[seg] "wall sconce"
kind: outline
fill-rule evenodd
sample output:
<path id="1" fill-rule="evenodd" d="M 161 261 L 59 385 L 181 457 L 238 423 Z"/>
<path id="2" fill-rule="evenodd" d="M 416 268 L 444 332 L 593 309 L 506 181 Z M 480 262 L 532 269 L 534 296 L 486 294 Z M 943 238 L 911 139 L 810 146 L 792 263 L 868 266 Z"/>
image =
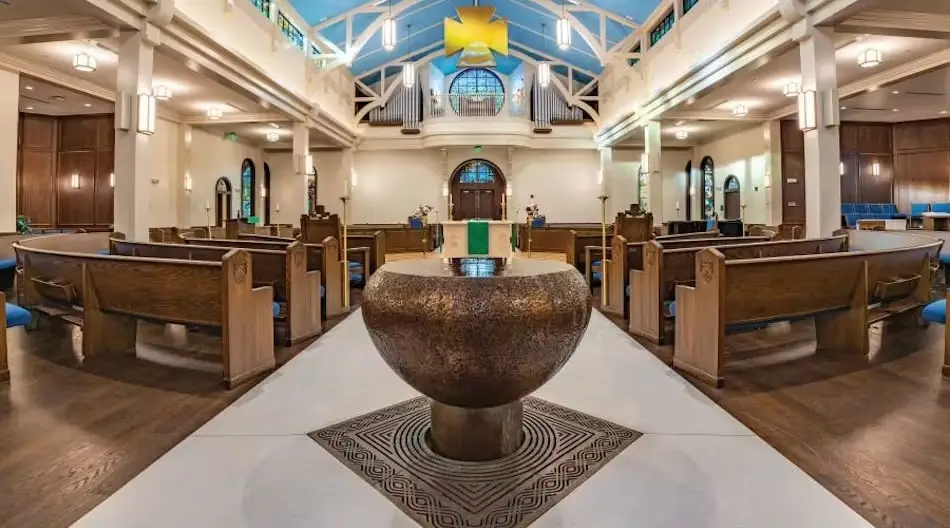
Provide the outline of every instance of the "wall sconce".
<path id="1" fill-rule="evenodd" d="M 642 173 L 647 173 L 650 171 L 649 166 L 649 155 L 645 152 L 641 154 L 641 164 L 640 168 Z"/>
<path id="2" fill-rule="evenodd" d="M 186 173 L 184 181 L 184 188 L 186 192 L 186 193 L 190 193 L 192 190 L 192 179 L 190 175 Z"/>
<path id="3" fill-rule="evenodd" d="M 156 126 L 156 100 L 154 96 L 150 94 L 142 93 L 138 95 L 138 111 L 137 132 L 146 135 L 154 135 Z"/>
<path id="4" fill-rule="evenodd" d="M 110 187 L 113 188 L 115 187 L 115 176 L 114 172 L 111 172 L 110 175 Z"/>
<path id="5" fill-rule="evenodd" d="M 71 188 L 74 189 L 79 189 L 80 187 L 80 175 L 77 173 L 73 173 L 71 176 Z"/>
<path id="6" fill-rule="evenodd" d="M 313 162 L 312 155 L 308 154 L 301 155 L 297 158 L 298 168 L 298 172 L 303 174 L 310 175 L 314 173 L 313 166 Z"/>
<path id="7" fill-rule="evenodd" d="M 845 164 L 843 161 L 839 162 L 839 175 L 843 177 L 846 173 L 846 168 Z"/>
<path id="8" fill-rule="evenodd" d="M 764 176 L 764 187 L 769 188 L 771 188 L 772 184 L 772 176 L 770 172 L 766 172 Z"/>
<path id="9" fill-rule="evenodd" d="M 507 184 L 505 192 L 507 197 L 512 197 L 513 195 L 513 188 L 511 184 Z M 447 192 L 447 187 L 446 190 Z"/>
<path id="10" fill-rule="evenodd" d="M 442 188 L 442 197 L 444 198 L 448 198 L 449 194 L 449 190 L 448 183 L 443 183 Z"/>
<path id="11" fill-rule="evenodd" d="M 351 186 L 353 187 L 357 187 L 358 185 L 358 175 L 356 171 L 355 170 L 351 170 Z"/>
<path id="12" fill-rule="evenodd" d="M 876 161 L 871 164 L 871 174 L 876 177 L 880 176 L 881 167 L 879 162 Z"/>
<path id="13" fill-rule="evenodd" d="M 799 124 L 800 130 L 806 132 L 818 129 L 817 118 L 817 92 L 814 90 L 804 90 L 799 94 L 798 103 Z"/>
<path id="14" fill-rule="evenodd" d="M 260 189 L 260 194 L 261 198 L 266 198 L 267 196 L 267 190 L 264 184 L 261 184 Z"/>

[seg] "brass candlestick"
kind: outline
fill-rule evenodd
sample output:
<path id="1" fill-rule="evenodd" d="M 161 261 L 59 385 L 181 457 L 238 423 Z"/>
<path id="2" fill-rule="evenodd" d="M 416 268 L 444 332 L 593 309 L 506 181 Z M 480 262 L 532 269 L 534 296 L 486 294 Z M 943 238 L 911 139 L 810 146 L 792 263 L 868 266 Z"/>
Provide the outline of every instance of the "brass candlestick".
<path id="1" fill-rule="evenodd" d="M 346 311 L 350 310 L 350 274 L 348 260 L 347 235 L 348 203 L 350 199 L 347 195 L 340 198 L 343 205 L 342 224 L 342 239 L 341 243 L 342 253 L 342 260 L 340 263 L 343 268 L 344 281 L 343 294 L 343 303 Z M 363 274 L 367 273 L 366 269 Z"/>
<path id="2" fill-rule="evenodd" d="M 603 308 L 607 305 L 608 279 L 608 263 L 607 254 L 606 203 L 608 196 L 602 195 L 597 198 L 601 201 L 602 217 L 602 231 L 601 280 L 601 304 Z"/>
<path id="3" fill-rule="evenodd" d="M 527 244 L 528 254 L 528 258 L 532 258 L 531 257 L 532 248 L 531 250 L 532 241 L 532 234 L 533 214 L 529 213 L 527 216 L 527 235 L 528 239 Z"/>
<path id="4" fill-rule="evenodd" d="M 207 201 L 206 204 L 205 208 L 206 212 L 206 220 L 208 228 L 208 237 L 209 239 L 213 238 L 212 235 L 210 209 L 211 211 L 210 205 Z"/>

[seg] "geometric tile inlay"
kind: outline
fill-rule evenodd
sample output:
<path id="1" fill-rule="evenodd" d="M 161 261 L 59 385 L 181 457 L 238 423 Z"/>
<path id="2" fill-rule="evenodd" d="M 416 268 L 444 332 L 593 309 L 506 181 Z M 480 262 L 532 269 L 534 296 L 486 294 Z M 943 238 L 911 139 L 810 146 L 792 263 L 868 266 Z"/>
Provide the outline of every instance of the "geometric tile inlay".
<path id="1" fill-rule="evenodd" d="M 488 462 L 464 462 L 447 459 L 433 452 L 427 441 L 430 419 L 430 399 L 419 397 L 310 433 L 310 437 L 384 495 L 409 516 L 426 528 L 515 528 L 527 526 L 560 501 L 639 437 L 641 433 L 598 418 L 533 397 L 524 398 L 524 442 L 516 452 L 505 458 Z"/>

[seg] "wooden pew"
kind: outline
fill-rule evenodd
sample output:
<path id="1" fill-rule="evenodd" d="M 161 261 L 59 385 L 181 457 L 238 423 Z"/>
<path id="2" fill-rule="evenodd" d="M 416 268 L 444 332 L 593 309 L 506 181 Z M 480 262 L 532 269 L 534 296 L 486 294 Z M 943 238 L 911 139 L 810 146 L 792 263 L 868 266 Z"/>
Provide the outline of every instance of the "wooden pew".
<path id="1" fill-rule="evenodd" d="M 614 235 L 624 236 L 628 241 L 633 242 L 645 241 L 654 238 L 654 222 L 652 213 L 648 213 L 635 216 L 622 212 L 617 214 L 614 224 Z"/>
<path id="2" fill-rule="evenodd" d="M 387 239 L 386 232 L 380 230 L 370 233 L 360 233 L 352 234 L 348 232 L 347 237 L 347 245 L 348 249 L 360 250 L 363 249 L 368 250 L 368 259 L 360 262 L 366 271 L 366 278 L 368 281 L 369 276 L 377 271 L 386 262 L 386 249 Z M 355 253 L 362 255 L 361 251 Z"/>
<path id="3" fill-rule="evenodd" d="M 674 249 L 665 249 L 671 242 L 655 240 L 644 244 L 641 269 L 631 269 L 629 273 L 630 294 L 628 299 L 629 331 L 633 334 L 658 344 L 666 343 L 667 304 L 675 299 L 675 287 L 680 284 L 695 284 L 695 256 L 706 246 Z M 836 253 L 848 250 L 848 236 L 844 236 L 821 239 L 759 242 L 718 246 L 718 250 L 728 259 L 741 259 Z M 725 240 L 738 240 L 737 237 Z"/>
<path id="4" fill-rule="evenodd" d="M 430 252 L 435 249 L 435 239 L 434 235 L 436 227 L 432 224 L 427 224 L 421 228 L 413 228 L 406 224 L 352 224 L 347 226 L 347 237 L 357 235 L 363 236 L 374 235 L 379 232 L 383 232 L 384 253 L 397 253 Z"/>
<path id="5" fill-rule="evenodd" d="M 530 239 L 530 251 L 535 252 L 551 252 L 555 253 L 572 252 L 568 247 L 574 247 L 571 239 L 572 231 L 575 235 L 595 235 L 600 236 L 601 228 L 599 224 L 589 224 L 566 227 L 552 226 L 528 229 L 526 224 L 518 224 L 518 250 L 527 253 Z M 582 249 L 574 254 L 583 256 Z M 570 264 L 573 260 L 567 260 Z"/>
<path id="6" fill-rule="evenodd" d="M 676 287 L 676 304 L 674 366 L 711 385 L 722 386 L 726 358 L 724 339 L 727 330 L 785 320 L 814 318 L 818 350 L 867 355 L 869 351 L 868 325 L 902 314 L 918 315 L 922 306 L 929 302 L 931 281 L 931 261 L 937 258 L 942 241 L 920 240 L 920 246 L 876 251 L 849 252 L 818 255 L 729 260 L 716 248 L 703 249 L 695 258 L 696 283 L 694 287 L 680 285 Z"/>
<path id="7" fill-rule="evenodd" d="M 271 286 L 274 291 L 274 301 L 280 305 L 280 312 L 276 321 L 280 328 L 284 343 L 289 346 L 319 335 L 322 331 L 321 304 L 321 275 L 319 271 L 307 271 L 306 260 L 306 247 L 297 240 L 281 249 L 247 249 L 254 266 L 252 279 L 254 286 Z M 110 253 L 114 255 L 219 262 L 233 248 L 227 247 L 135 242 L 112 239 Z"/>
<path id="8" fill-rule="evenodd" d="M 306 251 L 306 261 L 307 271 L 319 271 L 321 279 L 325 292 L 325 310 L 327 317 L 333 317 L 344 313 L 343 298 L 344 276 L 340 256 L 340 249 L 337 240 L 331 237 L 327 237 L 322 244 L 304 244 Z M 286 247 L 296 241 L 288 239 L 261 240 L 259 236 L 252 239 L 200 239 L 185 238 L 185 244 L 218 247 L 284 251 Z M 349 287 L 347 279 L 346 286 Z"/>
<path id="9" fill-rule="evenodd" d="M 631 270 L 642 270 L 642 262 L 644 241 L 630 242 L 623 235 L 617 235 L 611 240 L 610 261 L 605 264 L 608 281 L 607 298 L 602 310 L 625 319 L 629 317 L 629 304 L 626 298 L 626 289 L 629 284 Z M 717 232 L 716 236 L 700 238 L 686 237 L 679 235 L 667 235 L 656 237 L 668 249 L 673 249 L 722 245 L 745 244 L 764 242 L 768 241 L 769 237 L 719 237 Z"/>
<path id="10" fill-rule="evenodd" d="M 252 286 L 253 264 L 247 251 L 232 249 L 218 262 L 175 260 L 74 253 L 26 246 L 30 241 L 24 241 L 14 246 L 23 265 L 23 280 L 20 284 L 25 301 L 25 307 L 82 327 L 82 353 L 85 358 L 135 349 L 138 319 L 179 324 L 218 327 L 222 329 L 223 378 L 226 386 L 231 388 L 275 367 L 273 338 L 273 288 Z"/>
<path id="11" fill-rule="evenodd" d="M 588 246 L 595 247 L 602 247 L 602 233 L 599 229 L 595 232 L 589 230 L 581 231 L 573 230 L 568 231 L 566 250 L 566 262 L 573 265 L 580 270 L 587 270 L 587 273 L 591 273 L 591 263 L 587 261 L 587 254 L 590 253 L 595 260 L 602 260 L 601 252 L 593 251 L 588 251 Z M 607 240 L 608 250 L 610 247 L 610 233 L 608 232 Z"/>

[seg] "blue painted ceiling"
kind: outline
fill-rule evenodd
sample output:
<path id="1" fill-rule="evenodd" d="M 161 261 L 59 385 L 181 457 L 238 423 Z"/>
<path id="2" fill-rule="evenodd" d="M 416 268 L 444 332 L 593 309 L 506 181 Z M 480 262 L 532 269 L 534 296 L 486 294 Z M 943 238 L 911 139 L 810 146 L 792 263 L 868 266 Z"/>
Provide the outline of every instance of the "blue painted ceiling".
<path id="1" fill-rule="evenodd" d="M 557 48 L 554 35 L 557 15 L 528 0 L 482 0 L 479 5 L 496 7 L 495 16 L 509 19 L 509 38 L 511 47 L 535 57 L 527 48 L 532 48 L 579 68 L 600 74 L 602 68 L 595 54 L 575 30 L 572 36 L 572 48 L 564 51 Z M 379 32 L 373 36 L 354 61 L 352 68 L 356 75 L 364 74 L 394 59 L 435 44 L 444 39 L 444 18 L 457 18 L 456 7 L 473 5 L 472 0 L 424 0 L 397 16 L 398 47 L 389 53 L 382 48 Z M 290 0 L 294 7 L 307 23 L 313 26 L 365 4 L 367 0 Z M 588 4 L 602 8 L 641 24 L 659 4 L 659 0 L 587 0 Z M 628 26 L 607 19 L 607 41 L 611 46 L 626 37 L 632 31 Z M 342 48 L 345 40 L 345 24 L 341 22 L 321 30 L 322 35 Z M 600 35 L 600 23 L 596 14 L 574 12 L 575 17 L 596 37 Z M 356 39 L 375 19 L 377 14 L 364 14 L 354 17 L 353 34 Z M 497 56 L 499 70 L 506 73 L 518 65 L 518 60 Z M 453 57 L 437 61 L 436 65 L 447 74 L 455 70 L 455 61 Z M 380 0 L 380 6 L 387 6 L 386 0 Z M 392 0 L 393 7 L 402 0 Z M 564 0 L 553 0 L 558 3 Z"/>

